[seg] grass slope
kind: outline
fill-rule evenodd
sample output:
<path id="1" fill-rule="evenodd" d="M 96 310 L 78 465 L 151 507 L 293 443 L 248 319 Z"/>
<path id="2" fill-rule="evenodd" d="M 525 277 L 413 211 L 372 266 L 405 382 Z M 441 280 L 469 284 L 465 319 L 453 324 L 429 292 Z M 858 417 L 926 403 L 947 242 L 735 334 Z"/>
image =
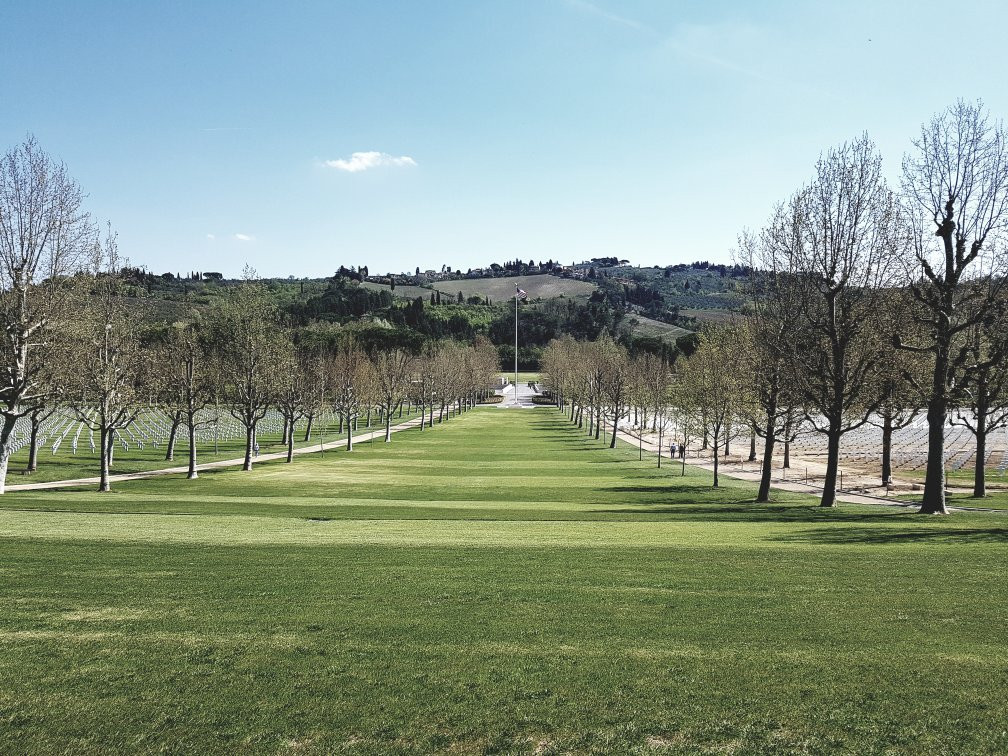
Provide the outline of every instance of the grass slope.
<path id="1" fill-rule="evenodd" d="M 494 278 L 472 279 L 437 282 L 433 285 L 443 293 L 455 296 L 461 291 L 466 298 L 473 296 L 489 297 L 494 303 L 508 300 L 514 297 L 516 285 L 525 291 L 530 299 L 547 299 L 562 296 L 572 299 L 587 299 L 596 289 L 595 284 L 580 280 L 563 278 L 547 274 Z"/>
<path id="2" fill-rule="evenodd" d="M 809 499 L 785 494 L 771 506 L 754 506 L 749 487 L 734 482 L 712 492 L 707 474 L 638 462 L 636 448 L 609 450 L 577 433 L 552 409 L 510 411 L 487 407 L 430 430 L 399 433 L 392 442 L 240 471 L 210 473 L 191 483 L 176 477 L 122 484 L 111 495 L 74 491 L 5 495 L 0 502 L 0 608 L 0 752 L 131 751 L 314 753 L 810 752 L 1005 752 L 1006 747 L 1008 536 L 1004 517 L 959 515 L 933 520 L 884 509 L 819 510 Z"/>
<path id="3" fill-rule="evenodd" d="M 666 323 L 633 313 L 628 313 L 621 323 L 621 328 L 625 331 L 631 331 L 636 337 L 645 336 L 661 339 L 672 344 L 681 336 L 689 335 L 691 331 L 678 326 Z"/>
<path id="4" fill-rule="evenodd" d="M 411 299 L 419 297 L 427 301 L 432 293 L 433 289 L 405 284 L 397 284 L 394 290 L 387 284 L 368 281 L 363 281 L 359 285 L 364 288 L 370 289 L 376 291 L 390 291 L 396 297 Z"/>

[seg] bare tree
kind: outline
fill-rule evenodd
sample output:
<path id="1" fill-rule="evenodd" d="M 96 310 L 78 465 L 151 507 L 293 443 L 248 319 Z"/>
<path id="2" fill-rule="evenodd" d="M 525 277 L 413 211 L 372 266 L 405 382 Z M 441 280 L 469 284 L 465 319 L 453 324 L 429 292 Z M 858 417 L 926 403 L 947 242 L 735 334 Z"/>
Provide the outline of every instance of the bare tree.
<path id="1" fill-rule="evenodd" d="M 741 370 L 735 356 L 737 336 L 732 329 L 721 326 L 704 328 L 701 332 L 697 347 L 693 355 L 686 360 L 678 377 L 680 403 L 685 415 L 692 415 L 696 427 L 709 436 L 712 450 L 713 468 L 713 487 L 719 487 L 719 449 L 726 440 L 728 430 L 743 401 L 746 388 Z"/>
<path id="2" fill-rule="evenodd" d="M 83 196 L 79 187 L 69 176 L 64 165 L 54 162 L 30 135 L 23 144 L 7 152 L 0 161 L 0 316 L 5 334 L 0 382 L 0 494 L 4 490 L 14 427 L 18 420 L 46 402 L 53 388 L 44 379 L 45 362 L 39 359 L 39 346 L 44 343 L 55 349 L 60 342 L 66 345 L 63 327 L 73 297 L 63 277 L 78 269 L 82 256 L 95 238 L 94 228 L 82 207 Z"/>
<path id="3" fill-rule="evenodd" d="M 646 412 L 650 409 L 652 432 L 658 432 L 658 467 L 661 467 L 662 446 L 665 432 L 669 427 L 671 419 L 669 409 L 670 401 L 671 367 L 667 360 L 647 352 L 636 360 L 636 381 L 638 386 L 640 401 Z M 647 416 L 644 416 L 640 425 L 640 431 L 643 435 L 647 423 Z"/>
<path id="4" fill-rule="evenodd" d="M 345 336 L 332 354 L 329 366 L 332 405 L 345 423 L 346 431 L 346 450 L 353 451 L 353 422 L 361 408 L 363 382 L 367 379 L 367 373 L 370 369 L 370 363 L 365 353 L 360 349 L 352 336 Z"/>
<path id="5" fill-rule="evenodd" d="M 785 430 L 788 419 L 786 393 L 791 390 L 788 368 L 801 318 L 801 293 L 805 290 L 804 279 L 793 271 L 789 251 L 800 246 L 797 238 L 801 233 L 802 216 L 797 212 L 800 204 L 792 202 L 779 205 L 768 227 L 758 234 L 743 233 L 739 240 L 738 259 L 751 270 L 748 286 L 751 306 L 746 316 L 746 327 L 740 334 L 741 355 L 753 396 L 752 409 L 747 418 L 755 434 L 764 439 L 760 481 L 756 502 L 770 501 L 770 488 L 775 447 Z"/>
<path id="6" fill-rule="evenodd" d="M 960 101 L 922 126 L 921 135 L 903 162 L 903 189 L 912 212 L 913 245 L 907 266 L 910 289 L 921 310 L 918 320 L 931 333 L 927 340 L 916 340 L 897 333 L 896 346 L 929 356 L 934 363 L 929 385 L 922 387 L 927 398 L 928 456 L 921 514 L 947 513 L 945 497 L 944 434 L 950 408 L 961 398 L 956 384 L 962 386 L 968 372 L 978 370 L 982 365 L 969 365 L 970 352 L 965 333 L 988 317 L 1004 286 L 1008 253 L 1003 242 L 1008 218 L 1008 134 L 1001 123 L 992 123 L 983 104 Z"/>
<path id="7" fill-rule="evenodd" d="M 976 444 L 973 497 L 980 498 L 986 497 L 986 476 L 987 438 L 990 433 L 1008 426 L 1008 337 L 1008 319 L 1002 311 L 999 316 L 977 325 L 967 335 L 967 343 L 970 356 L 967 366 L 966 378 L 959 390 L 965 401 L 952 412 L 952 423 L 966 427 L 975 436 Z"/>
<path id="8" fill-rule="evenodd" d="M 76 337 L 72 363 L 74 367 L 67 371 L 66 382 L 71 403 L 79 419 L 100 435 L 100 492 L 109 492 L 113 449 L 117 434 L 131 425 L 139 414 L 150 383 L 149 351 L 143 348 L 141 337 L 142 314 L 136 306 L 127 304 L 122 295 L 116 238 L 110 231 L 104 243 L 95 241 L 92 253 L 91 276 L 83 282 L 89 288 L 80 312 L 75 320 Z"/>
<path id="9" fill-rule="evenodd" d="M 627 396 L 631 376 L 629 359 L 626 349 L 613 341 L 605 331 L 598 341 L 600 362 L 604 368 L 600 389 L 602 401 L 612 413 L 612 434 L 609 446 L 615 449 L 619 422 L 626 410 Z"/>
<path id="10" fill-rule="evenodd" d="M 385 423 L 385 442 L 389 443 L 391 439 L 391 430 L 392 414 L 395 408 L 404 398 L 407 391 L 412 370 L 412 356 L 400 349 L 393 349 L 388 351 L 381 352 L 376 355 L 374 361 L 378 389 L 377 393 Z"/>
<path id="11" fill-rule="evenodd" d="M 161 394 L 172 423 L 171 434 L 166 459 L 172 459 L 178 427 L 184 424 L 188 432 L 188 479 L 198 479 L 196 438 L 198 430 L 208 427 L 214 422 L 208 418 L 201 419 L 201 412 L 213 402 L 220 377 L 216 362 L 207 342 L 207 332 L 199 320 L 187 322 L 177 322 L 169 328 L 165 342 L 161 347 L 158 362 L 159 370 L 158 380 L 161 385 Z"/>
<path id="12" fill-rule="evenodd" d="M 218 304 L 215 327 L 217 331 L 216 341 L 220 348 L 222 373 L 225 377 L 224 396 L 229 412 L 245 429 L 245 451 L 243 469 L 247 471 L 252 469 L 257 427 L 273 404 L 278 373 L 277 357 L 278 331 L 275 307 L 262 284 L 255 279 L 255 271 L 246 267 L 243 283 Z"/>
<path id="13" fill-rule="evenodd" d="M 926 368 L 919 356 L 906 351 L 893 348 L 880 355 L 877 373 L 880 400 L 876 414 L 869 418 L 869 423 L 879 428 L 882 433 L 881 466 L 881 483 L 886 486 L 892 482 L 892 442 L 894 432 L 910 426 L 922 411 L 923 400 L 918 387 L 926 382 L 925 376 Z M 904 322 L 912 316 L 902 307 L 898 305 L 892 311 L 894 322 Z"/>
<path id="14" fill-rule="evenodd" d="M 287 447 L 286 462 L 293 462 L 295 425 L 300 419 L 304 418 L 314 405 L 313 387 L 309 375 L 311 362 L 309 355 L 294 344 L 293 333 L 288 329 L 279 334 L 277 355 L 278 361 L 276 396 L 277 405 L 284 421 L 285 435 L 284 441 Z"/>
<path id="15" fill-rule="evenodd" d="M 894 196 L 886 187 L 881 174 L 881 159 L 871 141 L 865 136 L 829 152 L 819 160 L 814 181 L 794 196 L 788 215 L 800 219 L 799 232 L 784 234 L 780 269 L 802 280 L 801 320 L 794 335 L 789 362 L 791 378 L 814 428 L 827 436 L 827 464 L 821 507 L 835 506 L 841 436 L 865 423 L 879 402 L 874 375 L 880 355 L 891 346 L 883 334 L 892 327 L 885 317 L 885 291 L 894 284 L 897 258 L 903 238 Z"/>

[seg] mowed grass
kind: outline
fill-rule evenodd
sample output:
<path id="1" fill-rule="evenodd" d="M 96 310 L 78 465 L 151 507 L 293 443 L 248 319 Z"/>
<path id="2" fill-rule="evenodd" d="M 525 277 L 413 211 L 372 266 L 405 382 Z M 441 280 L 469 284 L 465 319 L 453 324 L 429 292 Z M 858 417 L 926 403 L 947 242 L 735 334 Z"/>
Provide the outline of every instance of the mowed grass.
<path id="1" fill-rule="evenodd" d="M 948 506 L 955 507 L 1008 510 L 1008 490 L 988 488 L 987 496 L 980 498 L 973 497 L 971 492 L 946 492 L 946 500 Z M 922 497 L 920 493 L 900 495 L 900 499 L 912 502 L 920 502 Z"/>
<path id="2" fill-rule="evenodd" d="M 258 466 L 252 473 L 214 472 L 190 482 L 176 476 L 121 484 L 108 496 L 86 491 L 7 494 L 0 501 L 0 751 L 4 752 L 523 753 L 1004 752 L 1008 747 L 1007 519 L 1002 516 L 961 514 L 931 519 L 881 507 L 820 511 L 811 499 L 785 494 L 770 506 L 754 506 L 751 487 L 732 481 L 712 492 L 706 472 L 638 462 L 636 448 L 609 450 L 577 433 L 555 410 L 480 408 L 433 429 L 404 431 L 385 444 Z"/>

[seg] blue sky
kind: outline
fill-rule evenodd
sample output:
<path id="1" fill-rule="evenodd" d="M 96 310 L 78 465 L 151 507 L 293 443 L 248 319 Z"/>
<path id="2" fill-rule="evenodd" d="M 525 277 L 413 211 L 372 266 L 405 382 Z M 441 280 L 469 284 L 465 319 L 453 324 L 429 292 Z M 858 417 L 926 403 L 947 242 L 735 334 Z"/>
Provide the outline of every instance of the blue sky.
<path id="1" fill-rule="evenodd" d="M 0 10 L 0 139 L 5 150 L 33 132 L 44 148 L 64 161 L 87 193 L 90 211 L 119 231 L 122 254 L 156 272 L 197 269 L 237 274 L 247 261 L 265 275 L 327 275 L 340 265 L 368 265 L 371 272 L 434 267 L 474 267 L 505 258 L 576 260 L 614 254 L 648 266 L 704 259 L 728 261 L 739 230 L 763 223 L 773 206 L 807 178 L 820 151 L 867 130 L 881 147 L 891 179 L 921 122 L 959 97 L 983 98 L 995 116 L 1008 115 L 1006 4 L 907 2 L 676 2 L 664 0 L 488 0 L 215 3 L 211 2 L 6 2 Z"/>

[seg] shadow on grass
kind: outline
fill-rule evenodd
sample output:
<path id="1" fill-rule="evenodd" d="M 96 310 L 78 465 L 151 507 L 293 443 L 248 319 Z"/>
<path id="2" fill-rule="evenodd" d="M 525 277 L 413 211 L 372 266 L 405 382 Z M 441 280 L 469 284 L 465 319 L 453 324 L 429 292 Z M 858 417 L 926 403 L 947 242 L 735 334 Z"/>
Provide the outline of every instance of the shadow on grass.
<path id="1" fill-rule="evenodd" d="M 922 527 L 912 530 L 901 528 L 864 528 L 838 527 L 827 529 L 817 529 L 794 534 L 778 536 L 770 540 L 785 543 L 810 543 L 826 545 L 885 545 L 922 543 L 953 544 L 991 543 L 1000 544 L 1008 544 L 1008 528 L 951 529 L 947 528 Z"/>
<path id="2" fill-rule="evenodd" d="M 806 504 L 798 503 L 786 505 L 757 505 L 750 499 L 742 499 L 720 502 L 716 504 L 691 502 L 671 503 L 667 500 L 648 502 L 627 502 L 621 509 L 603 508 L 589 510 L 594 514 L 611 514 L 660 515 L 669 520 L 716 522 L 818 523 L 831 522 L 840 525 L 844 523 L 877 523 L 892 522 L 894 518 L 906 513 L 896 511 L 884 511 L 874 512 L 856 511 L 852 512 L 841 509 L 824 509 L 813 503 Z"/>

